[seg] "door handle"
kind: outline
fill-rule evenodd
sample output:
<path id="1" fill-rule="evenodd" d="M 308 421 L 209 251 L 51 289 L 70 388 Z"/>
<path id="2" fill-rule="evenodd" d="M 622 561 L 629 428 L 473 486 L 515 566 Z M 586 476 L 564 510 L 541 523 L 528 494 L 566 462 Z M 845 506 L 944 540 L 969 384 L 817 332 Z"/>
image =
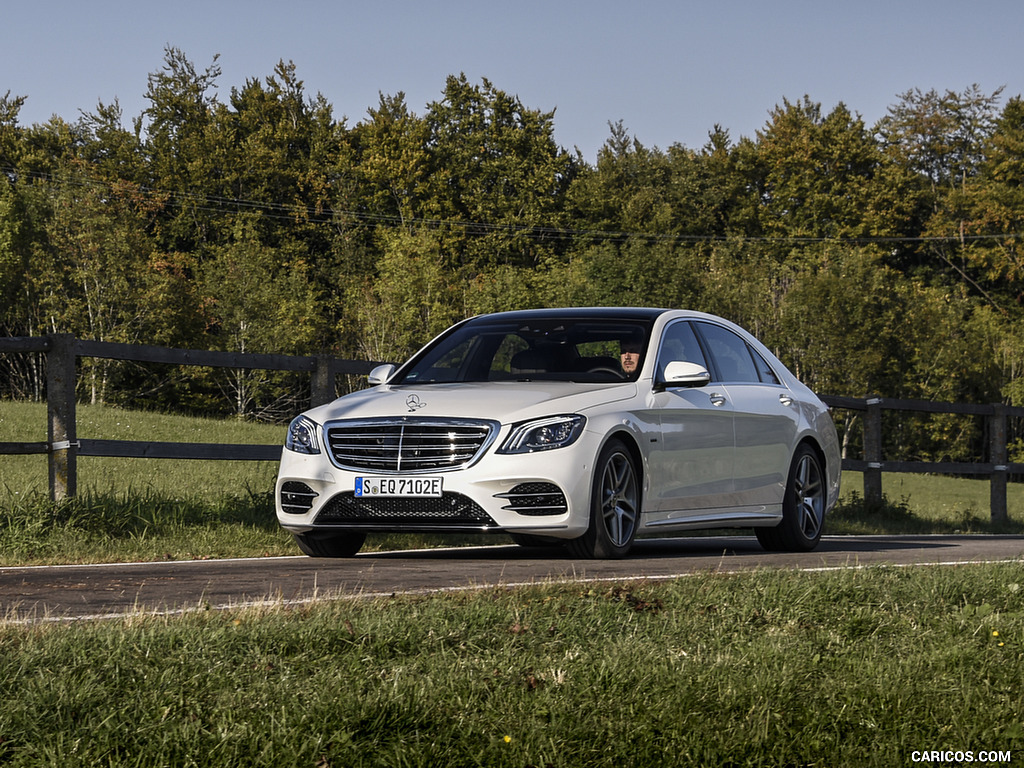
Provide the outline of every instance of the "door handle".
<path id="1" fill-rule="evenodd" d="M 794 401 L 792 397 L 787 393 L 781 393 L 779 396 L 779 400 L 782 405 L 787 406 L 791 405 Z"/>
<path id="2" fill-rule="evenodd" d="M 710 393 L 709 396 L 710 401 L 715 407 L 720 407 L 726 403 L 726 399 L 723 395 L 716 393 Z"/>

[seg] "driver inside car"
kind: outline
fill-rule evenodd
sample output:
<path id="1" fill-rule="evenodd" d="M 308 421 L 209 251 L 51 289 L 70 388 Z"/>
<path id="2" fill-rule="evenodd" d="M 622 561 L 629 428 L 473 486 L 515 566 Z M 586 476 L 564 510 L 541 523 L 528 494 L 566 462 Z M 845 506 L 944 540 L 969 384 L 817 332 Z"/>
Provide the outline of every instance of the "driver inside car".
<path id="1" fill-rule="evenodd" d="M 627 376 L 633 374 L 637 369 L 639 364 L 641 347 L 640 343 L 629 341 L 623 341 L 620 347 L 620 363 L 622 370 Z"/>

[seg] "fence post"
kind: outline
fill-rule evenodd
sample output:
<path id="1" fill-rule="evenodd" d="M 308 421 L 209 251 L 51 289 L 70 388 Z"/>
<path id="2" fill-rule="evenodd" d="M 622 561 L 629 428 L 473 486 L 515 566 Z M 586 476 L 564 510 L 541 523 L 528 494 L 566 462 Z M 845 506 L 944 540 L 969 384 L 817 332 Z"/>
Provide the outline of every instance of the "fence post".
<path id="1" fill-rule="evenodd" d="M 1002 404 L 994 404 L 992 414 L 988 416 L 989 446 L 989 455 L 993 468 L 990 480 L 990 515 L 992 524 L 1005 523 L 1008 518 L 1007 501 L 1008 459 L 1006 406 Z"/>
<path id="2" fill-rule="evenodd" d="M 332 367 L 332 357 L 325 354 L 315 355 L 316 362 L 312 377 L 311 392 L 311 406 L 314 407 L 328 403 L 335 399 L 335 379 Z"/>
<path id="3" fill-rule="evenodd" d="M 76 369 L 76 338 L 71 334 L 54 334 L 49 336 L 50 348 L 47 354 L 47 396 L 49 452 L 48 457 L 50 495 L 52 500 L 61 502 L 66 496 L 75 496 L 77 489 L 77 451 L 75 399 Z"/>
<path id="4" fill-rule="evenodd" d="M 883 496 L 882 489 L 882 398 L 875 396 L 869 396 L 866 401 L 866 408 L 864 424 L 864 458 L 867 464 L 863 477 L 865 502 L 870 505 L 881 505 Z"/>

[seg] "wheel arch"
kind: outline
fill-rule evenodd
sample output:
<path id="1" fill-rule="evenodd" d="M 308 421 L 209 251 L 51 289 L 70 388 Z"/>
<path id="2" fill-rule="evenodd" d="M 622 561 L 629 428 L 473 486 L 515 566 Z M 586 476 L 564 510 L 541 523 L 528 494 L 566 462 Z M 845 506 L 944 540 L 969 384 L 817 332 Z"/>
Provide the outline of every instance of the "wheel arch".
<path id="1" fill-rule="evenodd" d="M 640 506 L 642 510 L 644 499 L 646 498 L 645 489 L 647 474 L 645 470 L 645 461 L 636 436 L 630 431 L 623 429 L 616 429 L 609 432 L 605 437 L 598 452 L 602 451 L 608 443 L 615 439 L 619 440 L 629 452 L 634 464 L 635 469 L 639 475 Z M 595 465 L 594 472 L 598 471 Z"/>
<path id="2" fill-rule="evenodd" d="M 830 462 L 829 453 L 814 434 L 806 434 L 798 443 L 794 453 L 803 445 L 807 445 L 814 453 L 821 465 L 823 478 L 828 490 L 826 497 L 826 511 L 831 510 L 837 502 L 839 497 L 839 488 L 842 472 L 842 457 L 837 453 Z"/>
<path id="3" fill-rule="evenodd" d="M 805 435 L 798 443 L 794 450 L 794 455 L 801 446 L 806 445 L 812 449 L 821 464 L 822 470 L 827 478 L 829 468 L 828 461 L 824 450 L 817 439 L 812 435 Z"/>

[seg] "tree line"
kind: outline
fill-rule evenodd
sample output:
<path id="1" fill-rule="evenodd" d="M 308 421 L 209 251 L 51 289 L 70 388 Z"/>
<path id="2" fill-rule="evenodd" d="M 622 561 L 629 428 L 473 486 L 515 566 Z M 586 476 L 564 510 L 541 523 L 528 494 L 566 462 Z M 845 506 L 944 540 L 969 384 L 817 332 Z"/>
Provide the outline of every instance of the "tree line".
<path id="1" fill-rule="evenodd" d="M 820 393 L 1024 404 L 1024 100 L 974 85 L 962 91 L 907 90 L 873 126 L 842 104 L 827 112 L 808 97 L 775 105 L 756 136 L 736 139 L 716 124 L 701 148 L 647 146 L 615 122 L 593 165 L 554 142 L 554 112 L 530 107 L 485 79 L 449 75 L 439 98 L 416 114 L 401 93 L 382 96 L 352 125 L 319 94 L 309 95 L 293 64 L 280 62 L 269 77 L 249 79 L 220 100 L 217 59 L 201 70 L 179 49 L 167 47 L 161 70 L 148 75 L 145 110 L 127 120 L 116 100 L 69 120 L 22 126 L 18 117 L 25 95 L 0 98 L 0 332 L 11 336 L 66 332 L 90 339 L 236 351 L 304 354 L 318 352 L 377 360 L 399 360 L 458 318 L 481 312 L 556 305 L 653 305 L 699 309 L 729 317 L 752 331 Z M 87 361 L 80 394 L 86 400 L 281 419 L 295 408 L 287 375 L 255 372 L 165 371 L 109 361 Z M 950 459 L 975 449 L 982 437 L 977 426 L 935 418 L 899 427 L 925 439 L 914 456 Z M 40 397 L 40 361 L 32 356 L 1 358 L 0 395 Z"/>

